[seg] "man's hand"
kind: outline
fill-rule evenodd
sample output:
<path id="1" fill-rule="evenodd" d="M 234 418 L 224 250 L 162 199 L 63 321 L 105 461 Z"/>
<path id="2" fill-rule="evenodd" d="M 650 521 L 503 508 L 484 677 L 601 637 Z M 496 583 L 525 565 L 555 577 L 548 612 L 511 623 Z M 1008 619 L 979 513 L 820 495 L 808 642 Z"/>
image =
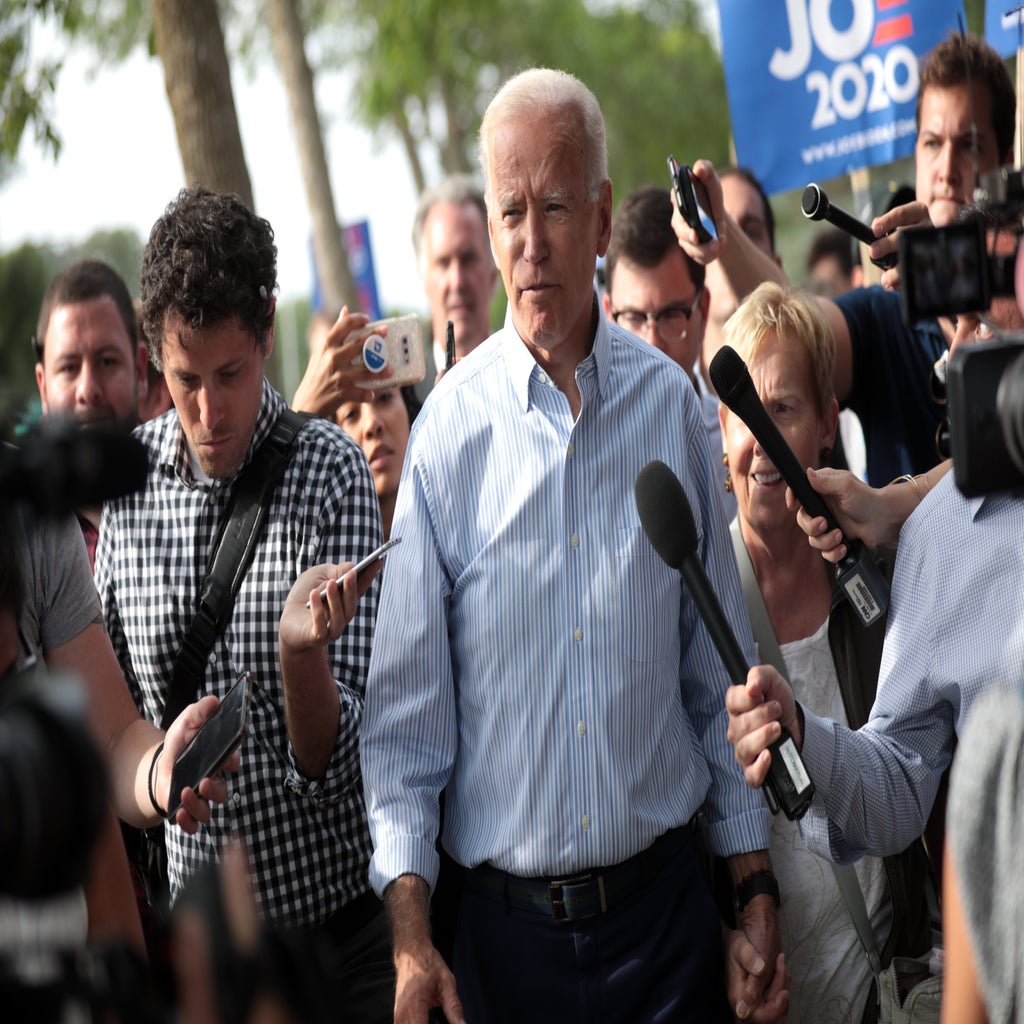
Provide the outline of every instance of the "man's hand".
<path id="1" fill-rule="evenodd" d="M 172 769 L 178 756 L 219 704 L 219 699 L 211 694 L 185 708 L 169 727 L 155 768 L 154 789 L 158 801 L 163 808 L 169 807 Z M 195 834 L 200 824 L 208 823 L 211 816 L 210 804 L 222 804 L 227 797 L 228 785 L 219 772 L 239 770 L 242 755 L 236 750 L 220 768 L 217 777 L 207 777 L 201 780 L 197 788 L 185 787 L 181 795 L 181 805 L 172 820 L 188 834 Z"/>
<path id="2" fill-rule="evenodd" d="M 706 160 L 698 160 L 693 166 L 694 175 L 704 184 L 712 208 L 710 212 L 715 223 L 718 238 L 701 244 L 695 231 L 686 221 L 679 210 L 674 190 L 671 190 L 673 213 L 671 224 L 680 245 L 687 254 L 699 264 L 706 265 L 719 257 L 728 244 L 727 218 L 725 211 L 721 183 L 713 164 Z"/>
<path id="3" fill-rule="evenodd" d="M 429 890 L 426 882 L 417 876 L 407 874 L 400 877 L 390 884 L 385 893 L 385 902 L 392 926 L 394 959 L 396 974 L 395 1024 L 426 1024 L 430 1010 L 436 1006 L 442 1009 L 449 1024 L 465 1024 L 462 1006 L 458 998 L 455 979 L 431 940 L 429 930 Z"/>
<path id="4" fill-rule="evenodd" d="M 743 770 L 748 785 L 756 789 L 764 783 L 771 761 L 770 745 L 780 738 L 781 732 L 780 722 L 788 727 L 799 750 L 802 746 L 802 733 L 792 689 L 774 667 L 767 665 L 751 667 L 745 684 L 729 686 L 726 695 L 726 704 L 729 715 L 728 738 L 734 747 L 736 759 Z"/>
<path id="5" fill-rule="evenodd" d="M 789 488 L 786 493 L 787 508 L 796 512 L 798 525 L 807 534 L 811 547 L 819 551 L 828 562 L 837 563 L 848 553 L 844 535 L 860 539 L 870 549 L 895 551 L 903 523 L 928 491 L 949 468 L 946 462 L 916 479 L 914 484 L 904 481 L 890 483 L 882 488 L 873 488 L 848 471 L 828 469 L 808 470 L 808 480 L 814 490 L 825 498 L 840 528 L 829 530 L 823 517 L 810 516 L 798 502 Z"/>
<path id="6" fill-rule="evenodd" d="M 807 535 L 811 547 L 819 551 L 827 561 L 837 564 L 847 553 L 844 535 L 860 538 L 869 548 L 880 548 L 889 537 L 880 520 L 882 510 L 877 491 L 849 471 L 825 468 L 808 470 L 807 477 L 812 488 L 825 498 L 839 527 L 830 530 L 824 517 L 809 515 L 798 502 L 790 488 L 786 492 L 787 508 L 796 512 L 798 524 Z"/>
<path id="7" fill-rule="evenodd" d="M 326 563 L 308 569 L 298 577 L 286 600 L 279 624 L 279 640 L 282 657 L 322 647 L 338 638 L 354 615 L 359 601 L 383 564 L 379 560 L 357 575 L 344 575 L 355 564 L 350 562 L 338 564 Z M 325 598 L 320 593 L 326 589 Z M 340 585 L 337 581 L 344 576 Z"/>
<path id="8" fill-rule="evenodd" d="M 926 203 L 914 201 L 896 207 L 872 221 L 871 228 L 877 239 L 870 247 L 871 259 L 880 259 L 888 255 L 898 253 L 898 228 L 930 227 L 931 223 Z M 898 290 L 900 286 L 900 269 L 898 265 L 883 272 L 881 278 L 882 285 L 889 290 Z"/>
<path id="9" fill-rule="evenodd" d="M 357 385 L 357 381 L 366 380 L 369 374 L 361 358 L 363 343 L 370 333 L 363 329 L 370 321 L 364 313 L 350 313 L 344 306 L 337 321 L 327 333 L 322 342 L 311 351 L 306 370 L 293 398 L 292 407 L 295 411 L 307 412 L 333 420 L 340 405 L 345 402 L 365 402 L 373 399 L 375 393 Z M 392 376 L 394 371 L 387 366 L 377 377 L 382 379 Z"/>
<path id="10" fill-rule="evenodd" d="M 785 955 L 779 951 L 771 967 L 761 953 L 742 930 L 731 930 L 723 925 L 723 940 L 726 958 L 726 975 L 727 999 L 737 1021 L 753 1022 L 757 1024 L 784 1024 L 790 1000 L 789 991 L 790 977 L 785 965 Z"/>

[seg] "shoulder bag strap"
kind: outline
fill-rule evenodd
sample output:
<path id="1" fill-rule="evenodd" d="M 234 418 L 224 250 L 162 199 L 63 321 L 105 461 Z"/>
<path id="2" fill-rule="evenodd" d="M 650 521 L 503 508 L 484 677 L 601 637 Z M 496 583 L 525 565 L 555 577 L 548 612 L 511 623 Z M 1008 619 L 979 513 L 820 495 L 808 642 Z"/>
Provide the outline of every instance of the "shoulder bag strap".
<path id="1" fill-rule="evenodd" d="M 756 579 L 750 557 L 743 540 L 737 516 L 729 527 L 747 609 L 760 662 L 773 665 L 788 682 L 789 676 Z M 873 976 L 877 978 L 881 970 L 880 957 L 872 934 L 862 891 L 853 868 L 832 862 L 831 866 L 839 889 L 857 933 Z"/>
<path id="2" fill-rule="evenodd" d="M 251 562 L 274 490 L 282 479 L 293 452 L 295 438 L 309 416 L 284 409 L 272 429 L 236 482 L 227 513 L 218 536 L 201 586 L 197 612 L 178 652 L 160 726 L 165 729 L 196 696 L 205 676 L 206 663 L 217 637 L 225 627 L 232 614 L 235 598 Z"/>

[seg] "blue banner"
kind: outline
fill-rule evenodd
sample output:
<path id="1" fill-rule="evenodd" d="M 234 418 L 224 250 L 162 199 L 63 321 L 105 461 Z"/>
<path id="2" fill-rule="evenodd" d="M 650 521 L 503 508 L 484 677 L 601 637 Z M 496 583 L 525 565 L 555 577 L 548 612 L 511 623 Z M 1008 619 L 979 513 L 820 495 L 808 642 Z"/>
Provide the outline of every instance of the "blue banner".
<path id="1" fill-rule="evenodd" d="M 356 300 L 351 306 L 352 310 L 365 313 L 373 320 L 381 319 L 382 314 L 379 301 L 373 254 L 368 221 L 363 220 L 342 227 L 342 234 L 347 252 L 349 267 L 356 290 Z M 311 310 L 318 310 L 323 299 L 312 241 L 310 247 L 313 286 L 311 298 Z M 337 311 L 329 311 L 333 316 Z"/>
<path id="2" fill-rule="evenodd" d="M 1024 5 L 1017 0 L 986 0 L 985 31 L 985 40 L 1004 58 L 1013 57 L 1021 43 L 1021 27 L 1024 22 Z"/>
<path id="3" fill-rule="evenodd" d="M 957 15 L 963 15 L 962 0 L 719 0 L 724 66 L 737 160 L 756 174 L 769 194 L 784 191 L 912 154 L 914 147 L 919 58 L 958 26 Z"/>

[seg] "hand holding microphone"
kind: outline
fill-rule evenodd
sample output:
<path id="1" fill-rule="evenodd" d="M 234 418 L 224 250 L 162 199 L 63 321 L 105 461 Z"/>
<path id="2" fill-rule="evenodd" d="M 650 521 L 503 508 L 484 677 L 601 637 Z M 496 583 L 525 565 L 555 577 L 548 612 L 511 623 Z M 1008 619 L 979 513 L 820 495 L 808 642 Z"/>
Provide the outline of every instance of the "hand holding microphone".
<path id="1" fill-rule="evenodd" d="M 668 466 L 656 459 L 642 469 L 635 482 L 635 493 L 641 525 L 659 556 L 671 567 L 680 571 L 732 681 L 742 685 L 746 680 L 749 667 L 697 553 L 697 533 L 691 509 L 682 485 Z M 780 723 L 781 736 L 768 747 L 772 755 L 765 783 L 765 795 L 773 814 L 782 809 L 789 821 L 803 816 L 810 804 L 814 789 L 789 730 Z"/>
<path id="2" fill-rule="evenodd" d="M 734 349 L 725 344 L 717 352 L 709 367 L 711 380 L 722 402 L 744 422 L 801 504 L 810 515 L 824 517 L 830 530 L 837 528 L 836 521 L 825 501 L 811 486 L 801 465 L 769 415 L 757 393 L 746 365 Z M 887 611 L 889 586 L 868 553 L 858 541 L 847 538 L 847 553 L 835 566 L 838 583 L 865 626 L 871 625 Z"/>

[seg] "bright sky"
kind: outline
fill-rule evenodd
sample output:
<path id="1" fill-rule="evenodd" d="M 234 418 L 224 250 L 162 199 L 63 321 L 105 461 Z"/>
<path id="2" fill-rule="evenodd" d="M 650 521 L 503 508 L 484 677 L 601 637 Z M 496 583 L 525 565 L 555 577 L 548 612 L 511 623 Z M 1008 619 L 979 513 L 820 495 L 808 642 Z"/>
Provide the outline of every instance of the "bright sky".
<path id="1" fill-rule="evenodd" d="M 53 113 L 64 146 L 56 164 L 26 133 L 15 174 L 0 189 L 0 250 L 7 251 L 23 241 L 82 241 L 96 229 L 133 227 L 144 241 L 153 222 L 185 182 L 159 60 L 139 52 L 123 65 L 107 65 L 91 76 L 94 57 L 72 50 L 61 73 Z M 346 124 L 347 95 L 336 77 L 317 86 L 321 117 L 327 119 L 326 144 L 337 214 L 344 223 L 368 217 L 382 307 L 427 311 L 410 239 L 416 196 L 408 165 L 397 143 L 378 153 L 365 132 Z M 253 81 L 239 68 L 233 69 L 233 89 L 257 211 L 273 225 L 279 252 L 280 294 L 285 300 L 309 295 L 312 288 L 308 212 L 282 83 L 270 61 Z"/>

